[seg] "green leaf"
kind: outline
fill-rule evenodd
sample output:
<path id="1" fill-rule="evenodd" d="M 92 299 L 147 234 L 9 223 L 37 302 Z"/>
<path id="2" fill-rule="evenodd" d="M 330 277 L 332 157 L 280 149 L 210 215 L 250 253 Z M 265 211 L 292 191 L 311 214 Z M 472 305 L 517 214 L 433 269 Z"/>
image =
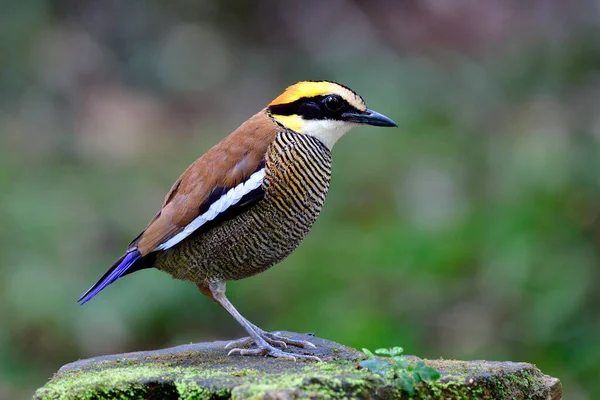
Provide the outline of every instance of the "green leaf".
<path id="1" fill-rule="evenodd" d="M 439 379 L 440 377 L 440 373 L 436 370 L 431 367 L 423 365 L 423 366 L 419 368 L 416 372 L 419 374 L 420 378 L 424 381 L 434 381 Z"/>
<path id="2" fill-rule="evenodd" d="M 376 354 L 381 355 L 389 356 L 391 355 L 390 351 L 391 351 L 390 349 L 382 348 L 378 349 L 376 349 L 375 352 Z"/>
<path id="3" fill-rule="evenodd" d="M 387 369 L 388 365 L 375 358 L 369 358 L 371 359 L 364 360 L 360 362 L 360 366 L 369 370 L 372 372 L 381 374 L 385 374 L 385 373 Z"/>
<path id="4" fill-rule="evenodd" d="M 374 358 L 374 354 L 369 350 L 365 348 L 362 349 L 363 353 L 364 353 L 370 358 Z"/>
<path id="5" fill-rule="evenodd" d="M 393 357 L 393 359 L 395 361 L 397 369 L 401 369 L 405 370 L 408 369 L 408 361 L 405 356 L 397 356 Z"/>
<path id="6" fill-rule="evenodd" d="M 414 380 L 416 382 L 421 382 L 422 380 L 418 372 L 416 371 L 412 371 L 411 370 L 410 375 Z"/>
<path id="7" fill-rule="evenodd" d="M 398 380 L 399 386 L 408 393 L 412 396 L 415 393 L 414 388 L 414 382 L 411 376 L 409 375 L 401 375 Z"/>
<path id="8" fill-rule="evenodd" d="M 390 349 L 389 348 L 389 353 L 392 357 L 401 355 L 404 351 L 405 350 L 401 347 L 397 346 Z"/>

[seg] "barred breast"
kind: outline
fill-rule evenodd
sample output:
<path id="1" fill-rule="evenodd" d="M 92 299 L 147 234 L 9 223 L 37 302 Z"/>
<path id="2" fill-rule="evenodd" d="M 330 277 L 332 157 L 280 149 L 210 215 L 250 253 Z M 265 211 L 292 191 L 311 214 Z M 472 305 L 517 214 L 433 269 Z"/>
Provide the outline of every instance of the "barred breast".
<path id="1" fill-rule="evenodd" d="M 157 255 L 155 267 L 171 274 L 176 278 L 202 284 L 221 281 L 242 279 L 261 272 L 280 262 L 297 247 L 309 231 L 319 214 L 328 192 L 331 172 L 331 151 L 317 139 L 290 131 L 281 131 L 269 147 L 266 155 L 264 188 L 266 196 L 255 205 L 235 217 L 193 234 L 174 247 Z"/>

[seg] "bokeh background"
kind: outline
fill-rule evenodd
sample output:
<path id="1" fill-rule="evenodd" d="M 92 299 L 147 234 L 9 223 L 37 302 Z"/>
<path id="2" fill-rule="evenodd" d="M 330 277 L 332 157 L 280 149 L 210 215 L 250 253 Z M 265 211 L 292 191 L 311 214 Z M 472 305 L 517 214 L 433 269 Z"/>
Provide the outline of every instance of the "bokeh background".
<path id="1" fill-rule="evenodd" d="M 360 349 L 399 345 L 422 357 L 529 361 L 562 380 L 566 399 L 600 399 L 600 40 L 600 4 L 596 1 L 493 0 L 245 1 L 4 0 L 0 14 L 0 399 L 28 398 L 60 365 L 82 357 L 171 346 L 187 342 L 234 338 L 244 334 L 234 320 L 190 285 L 156 271 L 143 271 L 118 281 L 82 308 L 75 301 L 110 266 L 154 214 L 173 181 L 187 165 L 294 82 L 305 79 L 336 79 L 362 93 L 369 106 L 397 120 L 400 129 L 358 128 L 335 147 L 332 187 L 321 217 L 304 243 L 289 259 L 264 274 L 228 285 L 230 299 L 246 317 L 265 329 L 307 331 Z"/>

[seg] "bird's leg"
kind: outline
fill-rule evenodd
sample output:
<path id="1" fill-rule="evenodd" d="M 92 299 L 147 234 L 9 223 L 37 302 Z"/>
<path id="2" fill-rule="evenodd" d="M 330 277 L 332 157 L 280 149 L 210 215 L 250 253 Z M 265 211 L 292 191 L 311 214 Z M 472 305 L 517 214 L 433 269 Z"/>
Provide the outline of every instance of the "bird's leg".
<path id="1" fill-rule="evenodd" d="M 299 347 L 305 348 L 309 347 L 316 348 L 314 344 L 308 341 L 294 339 L 285 337 L 279 332 L 274 332 L 272 333 L 264 331 L 249 321 L 240 314 L 246 323 L 242 324 L 245 328 L 248 325 L 269 344 L 284 348 L 288 345 L 293 345 Z M 225 347 L 227 349 L 253 344 L 254 342 L 253 337 L 249 337 L 229 342 Z M 212 299 L 214 301 L 225 308 L 220 302 L 216 300 L 209 286 L 204 286 L 199 284 L 198 287 L 201 292 Z M 223 297 L 224 293 L 225 289 L 223 289 Z"/>
<path id="2" fill-rule="evenodd" d="M 241 355 L 268 355 L 274 357 L 293 359 L 299 358 L 320 361 L 319 357 L 300 354 L 293 354 L 285 352 L 268 343 L 276 343 L 285 345 L 285 341 L 280 339 L 290 340 L 276 334 L 268 334 L 248 321 L 238 312 L 225 295 L 225 290 L 226 286 L 225 282 L 210 283 L 208 287 L 212 299 L 229 312 L 244 328 L 250 336 L 250 339 L 257 345 L 258 349 L 249 349 L 233 348 L 228 354 L 238 353 Z M 205 289 L 201 291 L 205 294 Z"/>
<path id="3" fill-rule="evenodd" d="M 252 329 L 268 343 L 271 345 L 286 348 L 288 343 L 274 338 L 275 335 L 263 331 L 255 325 L 250 322 L 240 314 L 239 316 L 246 322 L 241 323 L 246 329 L 248 332 L 248 325 Z M 250 345 L 256 341 L 251 337 L 248 337 L 229 342 L 224 348 L 228 349 L 235 347 Z M 229 311 L 221 302 L 217 301 L 210 287 L 199 284 L 197 286 L 202 293 Z M 228 300 L 224 294 L 225 289 L 223 289 L 223 295 L 228 302 Z M 216 288 L 215 293 L 219 290 Z M 315 346 L 310 343 L 311 346 Z"/>

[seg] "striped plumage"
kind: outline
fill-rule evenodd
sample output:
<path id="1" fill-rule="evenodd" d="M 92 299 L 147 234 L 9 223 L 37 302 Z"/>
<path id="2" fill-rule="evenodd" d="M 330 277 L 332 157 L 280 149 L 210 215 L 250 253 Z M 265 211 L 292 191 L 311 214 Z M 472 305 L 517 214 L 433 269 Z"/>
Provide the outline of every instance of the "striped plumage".
<path id="1" fill-rule="evenodd" d="M 312 343 L 293 340 L 265 332 L 248 321 L 237 311 L 225 296 L 225 281 L 242 279 L 264 271 L 287 257 L 302 241 L 319 215 L 328 191 L 331 173 L 331 148 L 342 135 L 356 125 L 396 126 L 390 119 L 367 108 L 361 97 L 345 86 L 330 81 L 305 81 L 289 87 L 285 92 L 193 163 L 179 178 L 166 196 L 161 209 L 145 229 L 130 245 L 127 252 L 79 300 L 82 305 L 120 277 L 142 269 L 154 267 L 170 274 L 175 278 L 194 282 L 200 290 L 228 311 L 249 332 L 250 338 L 230 343 L 227 347 L 251 343 L 257 344 L 257 349 L 234 348 L 230 353 L 271 355 L 277 357 L 315 359 L 312 355 L 287 353 L 277 348 L 289 344 L 309 348 Z"/>
<path id="2" fill-rule="evenodd" d="M 297 247 L 313 225 L 319 214 L 328 190 L 331 171 L 331 151 L 313 137 L 282 129 L 266 152 L 265 177 L 262 185 L 265 193 L 263 200 L 232 218 L 191 236 L 180 244 L 157 255 L 155 266 L 179 279 L 186 280 L 206 285 L 212 282 L 243 279 L 261 272 L 283 260 Z"/>

